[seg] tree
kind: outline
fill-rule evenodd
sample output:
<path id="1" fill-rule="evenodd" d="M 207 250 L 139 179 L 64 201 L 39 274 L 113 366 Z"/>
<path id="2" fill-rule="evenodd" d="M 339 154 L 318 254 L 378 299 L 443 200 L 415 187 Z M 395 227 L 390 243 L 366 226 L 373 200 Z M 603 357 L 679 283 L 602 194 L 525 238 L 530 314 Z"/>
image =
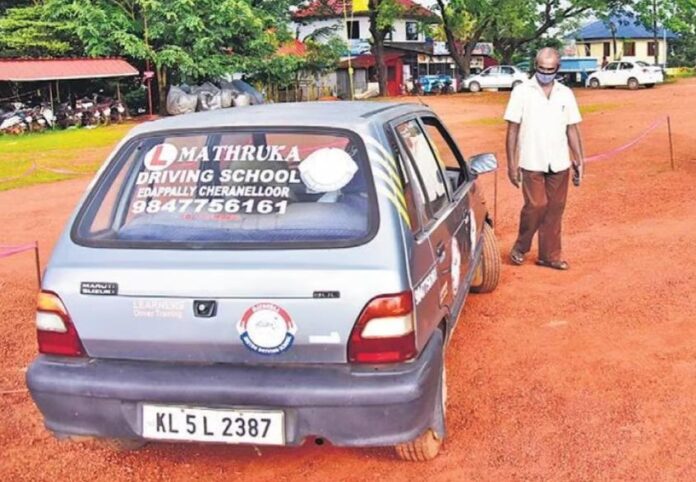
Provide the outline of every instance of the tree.
<path id="1" fill-rule="evenodd" d="M 654 45 L 659 45 L 659 41 L 662 33 L 662 29 L 666 29 L 689 36 L 688 35 L 696 33 L 696 22 L 693 21 L 696 17 L 696 0 L 673 0 L 667 1 L 647 0 L 634 0 L 630 5 L 631 13 L 634 12 L 645 27 L 651 30 L 653 34 Z M 656 65 L 660 63 L 659 54 L 659 49 L 655 47 L 654 61 Z"/>
<path id="2" fill-rule="evenodd" d="M 280 21 L 271 13 L 270 2 L 257 2 L 257 9 L 247 0 L 46 0 L 44 12 L 49 20 L 65 22 L 84 45 L 86 53 L 91 56 L 119 55 L 141 60 L 152 65 L 156 75 L 161 112 L 165 109 L 167 88 L 172 74 L 180 79 L 195 81 L 228 73 L 258 69 L 275 51 L 280 40 L 290 37 Z M 270 7 L 266 10 L 260 3 Z"/>
<path id="3" fill-rule="evenodd" d="M 471 58 L 476 45 L 493 24 L 503 24 L 514 21 L 518 9 L 519 1 L 505 0 L 436 0 L 442 21 L 442 30 L 451 56 L 465 78 L 470 75 Z"/>
<path id="4" fill-rule="evenodd" d="M 522 0 L 515 2 L 518 6 L 517 20 L 512 25 L 500 21 L 501 16 L 497 16 L 491 24 L 490 37 L 503 63 L 510 63 L 514 54 L 528 44 L 540 38 L 569 20 L 581 18 L 591 13 L 597 15 L 611 10 L 619 5 L 625 4 L 628 0 Z M 509 19 L 510 10 L 504 9 L 500 12 L 506 12 L 505 18 Z"/>
<path id="5" fill-rule="evenodd" d="M 81 47 L 70 33 L 70 28 L 65 26 L 62 22 L 51 21 L 43 18 L 44 7 L 40 4 L 19 8 L 12 8 L 3 10 L 0 19 L 0 57 L 50 57 L 81 53 Z"/>
<path id="6" fill-rule="evenodd" d="M 405 10 L 396 0 L 369 0 L 368 6 L 369 12 L 370 31 L 372 39 L 371 48 L 375 61 L 380 96 L 387 96 L 387 69 L 384 57 L 384 44 L 386 36 L 393 28 L 395 20 L 403 14 Z"/>

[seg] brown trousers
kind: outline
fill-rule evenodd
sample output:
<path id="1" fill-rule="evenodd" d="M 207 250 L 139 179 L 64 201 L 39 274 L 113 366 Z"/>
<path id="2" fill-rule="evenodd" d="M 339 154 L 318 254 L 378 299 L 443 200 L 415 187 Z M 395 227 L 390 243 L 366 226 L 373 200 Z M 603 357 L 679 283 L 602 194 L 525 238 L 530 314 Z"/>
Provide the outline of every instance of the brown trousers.
<path id="1" fill-rule="evenodd" d="M 520 216 L 519 234 L 514 248 L 521 253 L 526 253 L 530 251 L 533 237 L 538 230 L 539 252 L 539 259 L 552 262 L 561 260 L 561 235 L 562 219 L 567 197 L 569 181 L 569 169 L 558 173 L 547 173 L 522 170 L 522 187 L 524 199 L 524 204 Z"/>

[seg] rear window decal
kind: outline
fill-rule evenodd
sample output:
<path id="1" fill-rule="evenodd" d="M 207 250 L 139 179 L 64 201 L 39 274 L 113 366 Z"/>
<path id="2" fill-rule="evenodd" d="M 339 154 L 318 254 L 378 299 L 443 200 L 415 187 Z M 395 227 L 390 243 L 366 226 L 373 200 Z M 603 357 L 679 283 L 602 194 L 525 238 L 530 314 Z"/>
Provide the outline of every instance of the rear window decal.
<path id="1" fill-rule="evenodd" d="M 97 195 L 90 198 L 76 220 L 77 236 L 92 245 L 154 246 L 194 244 L 198 247 L 228 245 L 270 248 L 279 245 L 311 243 L 312 246 L 347 245 L 362 240 L 375 231 L 376 209 L 371 199 L 368 160 L 359 138 L 351 134 L 331 131 L 319 132 L 313 130 L 288 132 L 260 128 L 256 130 L 194 132 L 190 133 L 144 137 L 124 147 L 122 157 L 115 156 L 115 167 L 97 188 Z"/>
<path id="2" fill-rule="evenodd" d="M 264 355 L 276 355 L 288 350 L 293 344 L 297 328 L 287 311 L 278 305 L 271 303 L 259 303 L 246 310 L 237 326 L 240 337 L 245 346 L 252 351 Z"/>

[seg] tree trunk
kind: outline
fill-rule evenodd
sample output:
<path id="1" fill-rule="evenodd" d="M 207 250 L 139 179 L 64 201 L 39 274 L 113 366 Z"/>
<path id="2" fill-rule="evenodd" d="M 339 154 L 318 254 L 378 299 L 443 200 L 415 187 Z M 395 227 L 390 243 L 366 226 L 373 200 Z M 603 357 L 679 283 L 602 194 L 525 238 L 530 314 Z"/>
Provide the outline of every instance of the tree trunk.
<path id="1" fill-rule="evenodd" d="M 166 67 L 162 66 L 156 66 L 156 70 L 158 91 L 158 98 L 159 102 L 158 109 L 159 113 L 163 116 L 167 115 L 166 107 L 167 89 L 167 74 Z"/>
<path id="2" fill-rule="evenodd" d="M 377 22 L 379 4 L 381 0 L 370 0 L 369 4 L 370 12 L 370 32 L 372 36 L 372 43 L 371 50 L 375 60 L 375 64 L 377 72 L 377 77 L 379 85 L 379 96 L 385 96 L 388 94 L 387 89 L 387 69 L 384 57 L 384 44 L 385 32 L 379 30 Z"/>

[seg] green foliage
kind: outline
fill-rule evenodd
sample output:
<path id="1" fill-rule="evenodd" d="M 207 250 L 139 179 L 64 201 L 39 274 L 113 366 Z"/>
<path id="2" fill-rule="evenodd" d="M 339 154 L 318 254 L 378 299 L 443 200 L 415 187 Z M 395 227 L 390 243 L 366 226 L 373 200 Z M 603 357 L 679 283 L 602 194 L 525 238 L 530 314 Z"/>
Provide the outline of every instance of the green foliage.
<path id="1" fill-rule="evenodd" d="M 70 34 L 70 27 L 65 25 L 61 22 L 52 21 L 44 18 L 44 10 L 41 4 L 19 8 L 9 8 L 0 17 L 0 57 L 51 57 L 72 54 L 79 51 L 79 47 Z"/>
<path id="2" fill-rule="evenodd" d="M 246 68 L 248 63 L 272 54 L 278 44 L 281 33 L 270 30 L 277 25 L 273 16 L 258 9 L 253 9 L 249 1 L 243 0 L 56 0 L 46 0 L 46 13 L 52 20 L 65 22 L 71 25 L 77 37 L 83 42 L 87 54 L 92 56 L 121 55 L 152 62 L 158 67 L 165 67 L 176 71 L 185 79 L 195 80 Z"/>
<path id="3" fill-rule="evenodd" d="M 334 70 L 337 66 L 343 53 L 348 49 L 347 45 L 341 38 L 334 36 L 324 44 L 309 39 L 306 41 L 307 49 L 307 55 L 302 69 L 313 74 L 321 75 Z"/>
<path id="4" fill-rule="evenodd" d="M 396 20 L 402 16 L 406 9 L 396 0 L 379 0 L 375 2 L 376 4 L 376 9 L 377 29 L 381 32 L 388 33 L 393 27 Z"/>

